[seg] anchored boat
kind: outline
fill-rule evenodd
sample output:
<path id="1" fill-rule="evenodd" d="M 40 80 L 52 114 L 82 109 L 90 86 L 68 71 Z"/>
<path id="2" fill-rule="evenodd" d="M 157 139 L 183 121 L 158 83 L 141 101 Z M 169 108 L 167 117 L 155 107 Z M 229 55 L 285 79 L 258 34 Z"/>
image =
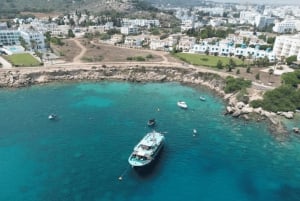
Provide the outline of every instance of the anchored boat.
<path id="1" fill-rule="evenodd" d="M 131 154 L 128 159 L 129 164 L 133 167 L 142 167 L 147 165 L 154 161 L 157 156 L 164 145 L 165 138 L 163 134 L 155 131 L 146 134 L 141 140 L 134 148 L 133 152 Z"/>
<path id="2" fill-rule="evenodd" d="M 154 118 L 149 120 L 148 119 L 147 125 L 150 127 L 155 125 L 156 124 L 156 120 Z"/>
<path id="3" fill-rule="evenodd" d="M 178 101 L 177 104 L 180 108 L 187 109 L 188 107 L 186 103 L 187 102 L 182 101 Z"/>

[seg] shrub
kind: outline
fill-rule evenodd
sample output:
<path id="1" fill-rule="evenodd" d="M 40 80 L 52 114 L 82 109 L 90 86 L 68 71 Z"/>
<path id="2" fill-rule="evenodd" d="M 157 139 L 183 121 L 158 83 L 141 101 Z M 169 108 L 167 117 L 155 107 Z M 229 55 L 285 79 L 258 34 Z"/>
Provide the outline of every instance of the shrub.
<path id="1" fill-rule="evenodd" d="M 151 54 L 149 54 L 145 57 L 148 59 L 152 59 L 153 57 L 153 55 Z"/>
<path id="2" fill-rule="evenodd" d="M 251 67 L 247 67 L 246 71 L 247 73 L 251 73 Z"/>
<path id="3" fill-rule="evenodd" d="M 146 59 L 145 58 L 141 56 L 138 56 L 134 59 L 137 61 L 145 61 Z"/>
<path id="4" fill-rule="evenodd" d="M 242 78 L 234 78 L 230 76 L 226 78 L 226 84 L 224 89 L 225 93 L 229 93 L 236 92 L 240 90 L 251 86 L 251 81 L 247 80 L 245 80 Z"/>
<path id="5" fill-rule="evenodd" d="M 256 81 L 257 80 L 260 80 L 260 73 L 257 73 L 255 76 Z"/>

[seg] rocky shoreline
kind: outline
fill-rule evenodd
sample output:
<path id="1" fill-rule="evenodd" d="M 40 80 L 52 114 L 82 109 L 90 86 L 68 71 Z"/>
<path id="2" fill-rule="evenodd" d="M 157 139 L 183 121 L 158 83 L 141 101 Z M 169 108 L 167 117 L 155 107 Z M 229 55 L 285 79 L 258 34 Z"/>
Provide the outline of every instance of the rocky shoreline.
<path id="1" fill-rule="evenodd" d="M 225 77 L 212 72 L 204 72 L 199 69 L 188 67 L 183 67 L 148 66 L 136 65 L 121 66 L 113 65 L 109 66 L 103 65 L 95 66 L 60 67 L 50 68 L 29 68 L 2 70 L 0 72 L 0 88 L 10 88 L 25 87 L 37 84 L 43 84 L 52 82 L 67 81 L 94 80 L 94 81 L 107 80 L 115 80 L 135 82 L 178 82 L 191 85 L 201 85 L 207 87 L 215 92 L 228 102 L 228 105 L 225 113 L 233 116 L 234 117 L 241 117 L 245 119 L 266 120 L 270 123 L 270 128 L 272 132 L 281 135 L 287 134 L 287 131 L 277 114 L 263 110 L 259 108 L 254 109 L 247 104 L 237 101 L 236 94 L 226 94 L 223 90 L 225 83 Z"/>

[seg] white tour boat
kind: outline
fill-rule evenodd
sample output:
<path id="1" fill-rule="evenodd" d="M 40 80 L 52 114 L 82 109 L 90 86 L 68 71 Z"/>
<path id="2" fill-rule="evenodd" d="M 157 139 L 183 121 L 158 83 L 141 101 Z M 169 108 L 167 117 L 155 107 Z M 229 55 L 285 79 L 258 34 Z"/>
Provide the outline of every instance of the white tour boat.
<path id="1" fill-rule="evenodd" d="M 157 156 L 162 148 L 164 144 L 165 138 L 163 134 L 155 131 L 146 134 L 141 140 L 134 148 L 133 152 L 130 155 L 128 159 L 129 164 L 133 167 L 142 167 L 147 165 L 154 161 Z"/>

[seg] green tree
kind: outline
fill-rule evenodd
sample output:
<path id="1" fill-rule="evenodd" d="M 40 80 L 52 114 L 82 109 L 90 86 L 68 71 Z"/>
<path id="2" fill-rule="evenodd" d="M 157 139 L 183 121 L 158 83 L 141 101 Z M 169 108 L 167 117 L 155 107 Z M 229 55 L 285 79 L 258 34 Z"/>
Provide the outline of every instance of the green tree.
<path id="1" fill-rule="evenodd" d="M 28 49 L 28 44 L 23 37 L 19 37 L 19 40 L 22 47 L 27 51 L 29 48 Z"/>
<path id="2" fill-rule="evenodd" d="M 285 59 L 287 64 L 290 65 L 294 62 L 297 61 L 297 56 L 295 55 L 291 55 L 293 56 L 288 57 Z"/>
<path id="3" fill-rule="evenodd" d="M 288 85 L 290 85 L 296 88 L 297 88 L 297 87 L 300 82 L 300 72 L 298 69 L 297 71 L 286 73 L 284 73 L 281 77 L 283 84 Z"/>
<path id="4" fill-rule="evenodd" d="M 218 60 L 216 67 L 219 69 L 223 69 L 223 64 L 221 60 Z"/>
<path id="5" fill-rule="evenodd" d="M 73 29 L 69 29 L 68 32 L 68 37 L 70 38 L 74 38 L 75 36 L 75 35 L 72 30 Z"/>
<path id="6" fill-rule="evenodd" d="M 230 64 L 231 68 L 235 68 L 236 66 L 236 65 L 235 61 L 231 58 L 229 60 L 229 66 Z"/>
<path id="7" fill-rule="evenodd" d="M 274 74 L 274 69 L 272 68 L 271 67 L 268 71 L 269 77 L 269 83 L 270 81 L 271 76 Z"/>

